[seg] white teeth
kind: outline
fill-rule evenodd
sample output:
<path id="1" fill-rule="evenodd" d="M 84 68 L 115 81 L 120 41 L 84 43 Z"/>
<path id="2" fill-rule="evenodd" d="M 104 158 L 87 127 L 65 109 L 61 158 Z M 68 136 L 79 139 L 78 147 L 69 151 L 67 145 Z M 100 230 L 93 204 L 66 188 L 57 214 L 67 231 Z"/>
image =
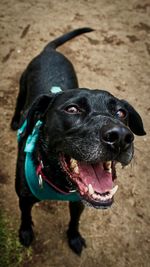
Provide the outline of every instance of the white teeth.
<path id="1" fill-rule="evenodd" d="M 110 196 L 109 194 L 101 197 L 103 201 L 105 201 L 112 198 Z"/>
<path id="2" fill-rule="evenodd" d="M 111 196 L 110 195 L 102 196 L 99 194 L 96 193 L 92 194 L 92 197 L 97 200 L 104 201 L 109 200 L 107 199 L 111 199 Z"/>
<path id="3" fill-rule="evenodd" d="M 109 191 L 111 192 L 109 192 L 112 197 L 115 193 L 116 193 L 118 189 L 118 185 L 117 185 L 111 190 Z"/>
<path id="4" fill-rule="evenodd" d="M 77 174 L 79 174 L 79 169 L 77 165 L 74 169 L 74 172 Z"/>
<path id="5" fill-rule="evenodd" d="M 75 159 L 71 158 L 70 161 L 70 169 L 76 173 L 77 174 L 79 174 L 79 170 L 77 162 Z"/>
<path id="6" fill-rule="evenodd" d="M 75 159 L 71 158 L 70 161 L 70 165 L 71 169 L 74 169 L 77 165 L 77 161 Z"/>
<path id="7" fill-rule="evenodd" d="M 104 170 L 109 173 L 112 173 L 112 169 L 111 168 L 112 162 L 110 161 L 104 162 L 104 163 L 103 167 L 104 165 Z"/>
<path id="8" fill-rule="evenodd" d="M 101 196 L 98 194 L 96 194 L 96 199 L 101 200 Z"/>
<path id="9" fill-rule="evenodd" d="M 101 195 L 93 191 L 95 190 L 93 189 L 91 184 L 89 184 L 88 189 L 90 195 L 92 195 L 92 196 L 95 200 L 106 201 L 112 198 L 118 189 L 118 185 L 117 185 L 112 189 L 108 192 L 109 193 L 105 195 Z"/>
<path id="10" fill-rule="evenodd" d="M 107 161 L 106 163 L 105 161 L 105 167 L 108 169 L 112 168 L 111 167 L 111 161 Z"/>
<path id="11" fill-rule="evenodd" d="M 94 190 L 91 184 L 89 184 L 88 187 L 89 194 L 92 195 L 94 194 Z"/>
<path id="12" fill-rule="evenodd" d="M 93 195 L 92 193 L 92 197 L 95 199 L 97 199 L 97 195 L 98 196 L 95 192 Z"/>
<path id="13" fill-rule="evenodd" d="M 111 173 L 112 173 L 112 169 L 110 168 L 111 169 L 107 169 L 106 172 Z"/>

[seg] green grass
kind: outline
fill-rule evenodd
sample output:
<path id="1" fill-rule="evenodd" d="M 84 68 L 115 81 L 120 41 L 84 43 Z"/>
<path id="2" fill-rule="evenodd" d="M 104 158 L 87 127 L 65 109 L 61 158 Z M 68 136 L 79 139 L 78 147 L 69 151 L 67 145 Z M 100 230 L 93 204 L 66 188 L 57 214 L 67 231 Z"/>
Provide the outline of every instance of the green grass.
<path id="1" fill-rule="evenodd" d="M 32 258 L 32 249 L 26 249 L 22 246 L 21 245 L 18 240 L 18 234 L 16 228 L 15 231 L 13 227 L 10 222 L 11 221 L 7 218 L 6 214 L 2 214 L 2 212 L 0 212 L 0 266 L 3 267 L 22 267 L 24 263 L 30 261 Z"/>

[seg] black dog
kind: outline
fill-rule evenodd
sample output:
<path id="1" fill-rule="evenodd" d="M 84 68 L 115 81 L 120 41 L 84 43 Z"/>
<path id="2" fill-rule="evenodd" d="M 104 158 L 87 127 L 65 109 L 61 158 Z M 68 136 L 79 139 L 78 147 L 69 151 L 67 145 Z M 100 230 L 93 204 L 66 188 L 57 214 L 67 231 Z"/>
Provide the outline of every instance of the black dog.
<path id="1" fill-rule="evenodd" d="M 34 203 L 42 199 L 56 199 L 69 200 L 71 218 L 67 234 L 69 244 L 73 251 L 80 254 L 85 245 L 85 241 L 78 231 L 79 219 L 84 207 L 84 203 L 96 208 L 106 208 L 112 205 L 114 195 L 117 190 L 117 185 L 114 187 L 114 181 L 116 177 L 115 166 L 118 161 L 123 165 L 129 164 L 133 156 L 133 144 L 134 134 L 139 135 L 145 135 L 142 121 L 139 115 L 130 104 L 123 100 L 118 99 L 106 91 L 100 90 L 91 90 L 83 88 L 79 89 L 76 75 L 72 64 L 61 54 L 55 51 L 56 48 L 72 38 L 83 33 L 93 31 L 89 28 L 81 28 L 66 34 L 48 44 L 41 53 L 41 54 L 34 58 L 22 75 L 20 82 L 20 90 L 17 101 L 16 110 L 11 125 L 12 129 L 16 130 L 21 126 L 18 136 L 19 140 L 19 144 L 16 177 L 16 190 L 19 197 L 21 213 L 21 223 L 19 234 L 21 243 L 26 246 L 30 245 L 34 235 L 32 228 L 31 210 Z M 30 176 L 33 176 L 30 183 Z M 35 181 L 35 189 L 33 184 Z"/>

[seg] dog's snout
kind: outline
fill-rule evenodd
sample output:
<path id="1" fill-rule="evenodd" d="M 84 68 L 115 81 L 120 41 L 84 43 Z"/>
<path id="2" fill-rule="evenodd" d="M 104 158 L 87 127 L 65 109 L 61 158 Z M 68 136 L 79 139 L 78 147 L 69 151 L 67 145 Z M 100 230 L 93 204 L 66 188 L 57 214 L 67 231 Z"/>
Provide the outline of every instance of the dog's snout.
<path id="1" fill-rule="evenodd" d="M 113 148 L 117 148 L 126 149 L 130 146 L 134 139 L 134 135 L 132 133 L 127 127 L 123 126 L 112 126 L 111 128 L 105 127 L 102 128 L 101 135 L 101 141 L 106 144 L 111 146 Z"/>

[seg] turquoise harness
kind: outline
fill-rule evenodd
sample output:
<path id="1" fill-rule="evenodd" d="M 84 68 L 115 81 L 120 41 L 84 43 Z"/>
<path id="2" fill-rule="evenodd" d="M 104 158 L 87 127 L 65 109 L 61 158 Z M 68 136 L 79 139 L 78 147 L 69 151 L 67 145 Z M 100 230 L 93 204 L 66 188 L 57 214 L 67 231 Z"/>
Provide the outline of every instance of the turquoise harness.
<path id="1" fill-rule="evenodd" d="M 27 183 L 32 193 L 37 199 L 42 200 L 53 200 L 74 201 L 78 201 L 80 200 L 80 196 L 75 192 L 67 193 L 61 193 L 52 188 L 47 182 L 42 179 L 41 175 L 37 175 L 36 169 L 34 163 L 32 159 L 32 156 L 35 146 L 39 133 L 39 130 L 42 124 L 42 121 L 38 120 L 36 123 L 32 132 L 28 137 L 26 141 L 25 149 L 24 150 L 26 154 L 25 161 L 25 175 Z M 17 137 L 19 143 L 21 139 L 21 136 L 25 130 L 27 125 L 27 120 L 25 120 L 23 124 L 19 130 L 18 129 Z"/>

